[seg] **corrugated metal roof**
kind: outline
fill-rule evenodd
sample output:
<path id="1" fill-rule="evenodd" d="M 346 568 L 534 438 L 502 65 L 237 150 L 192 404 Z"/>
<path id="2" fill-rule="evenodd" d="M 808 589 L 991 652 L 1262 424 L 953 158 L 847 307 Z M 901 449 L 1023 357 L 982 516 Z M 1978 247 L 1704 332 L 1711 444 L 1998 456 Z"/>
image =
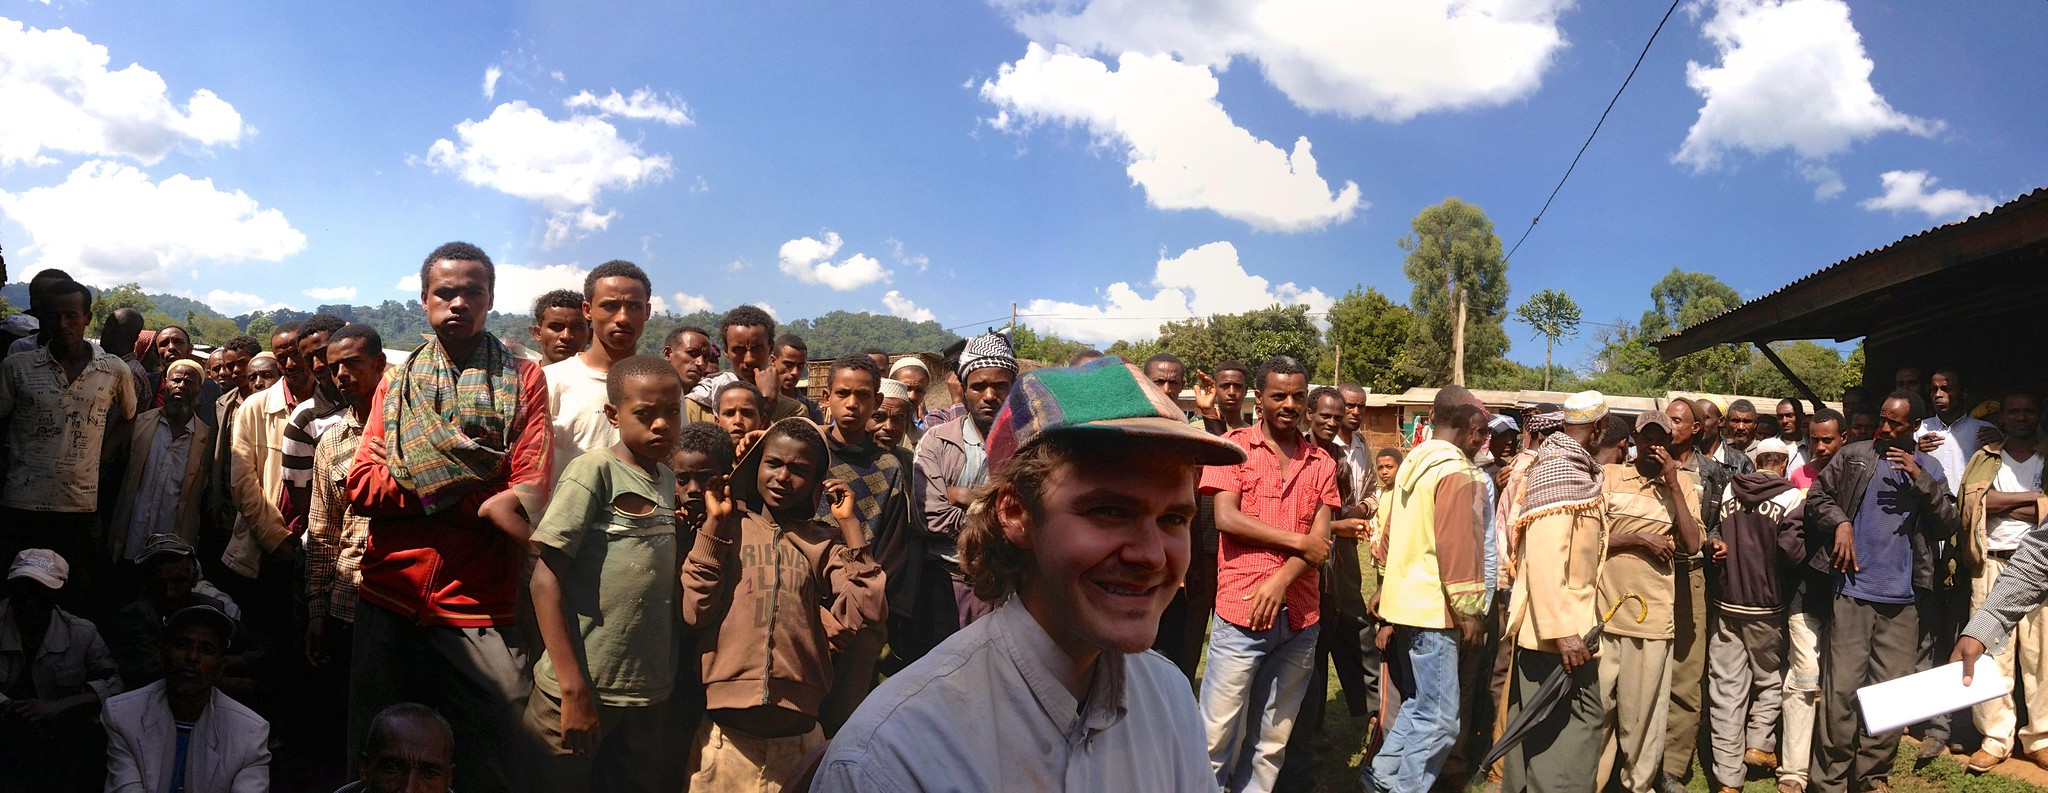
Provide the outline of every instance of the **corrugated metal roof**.
<path id="1" fill-rule="evenodd" d="M 1842 268 L 1856 265 L 1867 259 L 1887 252 L 1903 244 L 1946 233 L 1978 220 L 2048 202 L 2048 188 L 2038 188 L 2006 203 L 1974 216 L 1934 227 L 1902 238 L 1884 246 L 1857 254 L 1809 274 L 1765 295 L 1748 301 L 1730 310 L 1706 319 L 1673 333 L 1667 334 L 1659 343 L 1675 338 L 1700 327 L 1794 289 L 1807 282 Z"/>

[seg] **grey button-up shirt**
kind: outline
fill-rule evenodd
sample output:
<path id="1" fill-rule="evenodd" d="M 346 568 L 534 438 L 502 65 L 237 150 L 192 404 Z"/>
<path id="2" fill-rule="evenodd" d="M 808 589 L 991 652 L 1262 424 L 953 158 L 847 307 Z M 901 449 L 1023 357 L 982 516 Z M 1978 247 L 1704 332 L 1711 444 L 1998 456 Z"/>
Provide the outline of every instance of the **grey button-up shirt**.
<path id="1" fill-rule="evenodd" d="M 888 791 L 1213 791 L 1216 787 L 1205 747 L 1205 734 L 1187 678 L 1158 653 L 1102 654 L 1086 701 L 1077 700 L 1059 680 L 1057 669 L 1068 663 L 1063 652 L 1023 605 L 1012 598 L 876 689 L 836 735 L 811 788 L 822 793 Z"/>

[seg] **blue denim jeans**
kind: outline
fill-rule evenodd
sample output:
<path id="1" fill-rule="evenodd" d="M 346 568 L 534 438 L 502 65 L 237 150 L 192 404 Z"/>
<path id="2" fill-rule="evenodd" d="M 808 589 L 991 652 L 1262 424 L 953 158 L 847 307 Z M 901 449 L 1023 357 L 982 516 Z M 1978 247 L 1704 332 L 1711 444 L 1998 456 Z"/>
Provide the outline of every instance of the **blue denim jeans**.
<path id="1" fill-rule="evenodd" d="M 1320 625 L 1310 625 L 1298 631 L 1289 631 L 1284 608 L 1271 628 L 1259 633 L 1212 615 L 1207 661 L 1198 702 L 1205 722 L 1210 760 L 1218 784 L 1224 791 L 1273 790 L 1307 685 Z"/>
<path id="2" fill-rule="evenodd" d="M 1456 631 L 1398 627 L 1400 637 L 1407 650 L 1413 681 L 1413 694 L 1402 703 L 1379 750 L 1369 766 L 1361 771 L 1361 783 L 1369 790 L 1384 790 L 1399 793 L 1425 793 L 1431 790 L 1458 738 L 1460 693 L 1459 666 L 1459 637 Z"/>

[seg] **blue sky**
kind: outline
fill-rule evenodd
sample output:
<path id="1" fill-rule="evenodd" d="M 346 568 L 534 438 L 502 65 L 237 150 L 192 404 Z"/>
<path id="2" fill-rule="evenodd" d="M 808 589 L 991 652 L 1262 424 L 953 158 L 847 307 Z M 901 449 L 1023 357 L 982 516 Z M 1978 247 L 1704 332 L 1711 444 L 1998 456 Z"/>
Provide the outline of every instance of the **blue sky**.
<path id="1" fill-rule="evenodd" d="M 0 237 L 18 278 L 40 266 L 205 298 L 224 311 L 405 298 L 420 257 L 450 238 L 480 243 L 504 266 L 500 311 L 614 257 L 646 266 L 666 307 L 682 311 L 763 301 L 785 319 L 848 308 L 974 326 L 1023 307 L 1033 325 L 1092 341 L 1148 336 L 1161 319 L 1283 301 L 1321 306 L 1361 283 L 1407 299 L 1397 242 L 1418 210 L 1453 195 L 1486 209 L 1509 245 L 1522 233 L 1663 13 L 1662 3 L 1398 0 L 1010 0 L 877 6 L 851 3 L 653 4 L 594 13 L 584 4 L 150 4 L 12 0 L 0 19 Z M 2048 3 L 2026 0 L 1957 4 L 1718 0 L 1681 5 L 1578 170 L 1510 267 L 1513 303 L 1544 287 L 1571 291 L 1592 323 L 1639 316 L 1651 284 L 1673 267 L 1712 272 L 1751 298 L 1834 261 L 2048 185 Z M 1543 345 L 1512 323 L 1513 359 L 1540 363 Z M 1558 356 L 1578 364 L 1591 329 Z"/>

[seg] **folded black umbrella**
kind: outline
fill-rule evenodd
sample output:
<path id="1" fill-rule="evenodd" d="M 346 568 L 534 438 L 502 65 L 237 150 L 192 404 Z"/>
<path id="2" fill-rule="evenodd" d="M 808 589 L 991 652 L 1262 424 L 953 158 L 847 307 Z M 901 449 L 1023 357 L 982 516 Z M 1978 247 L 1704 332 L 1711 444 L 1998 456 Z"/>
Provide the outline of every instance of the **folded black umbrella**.
<path id="1" fill-rule="evenodd" d="M 1562 702 L 1567 688 L 1571 684 L 1569 671 L 1560 665 L 1542 683 L 1533 700 L 1505 725 L 1498 739 L 1479 764 L 1478 768 L 1486 768 L 1504 757 L 1514 746 L 1518 744 Z M 1594 649 L 1607 621 L 1611 620 L 1623 604 L 1631 599 L 1635 600 L 1639 609 L 1637 623 L 1647 620 L 1647 603 L 1641 596 L 1635 593 L 1628 593 L 1622 597 L 1581 640 L 1590 651 Z"/>

